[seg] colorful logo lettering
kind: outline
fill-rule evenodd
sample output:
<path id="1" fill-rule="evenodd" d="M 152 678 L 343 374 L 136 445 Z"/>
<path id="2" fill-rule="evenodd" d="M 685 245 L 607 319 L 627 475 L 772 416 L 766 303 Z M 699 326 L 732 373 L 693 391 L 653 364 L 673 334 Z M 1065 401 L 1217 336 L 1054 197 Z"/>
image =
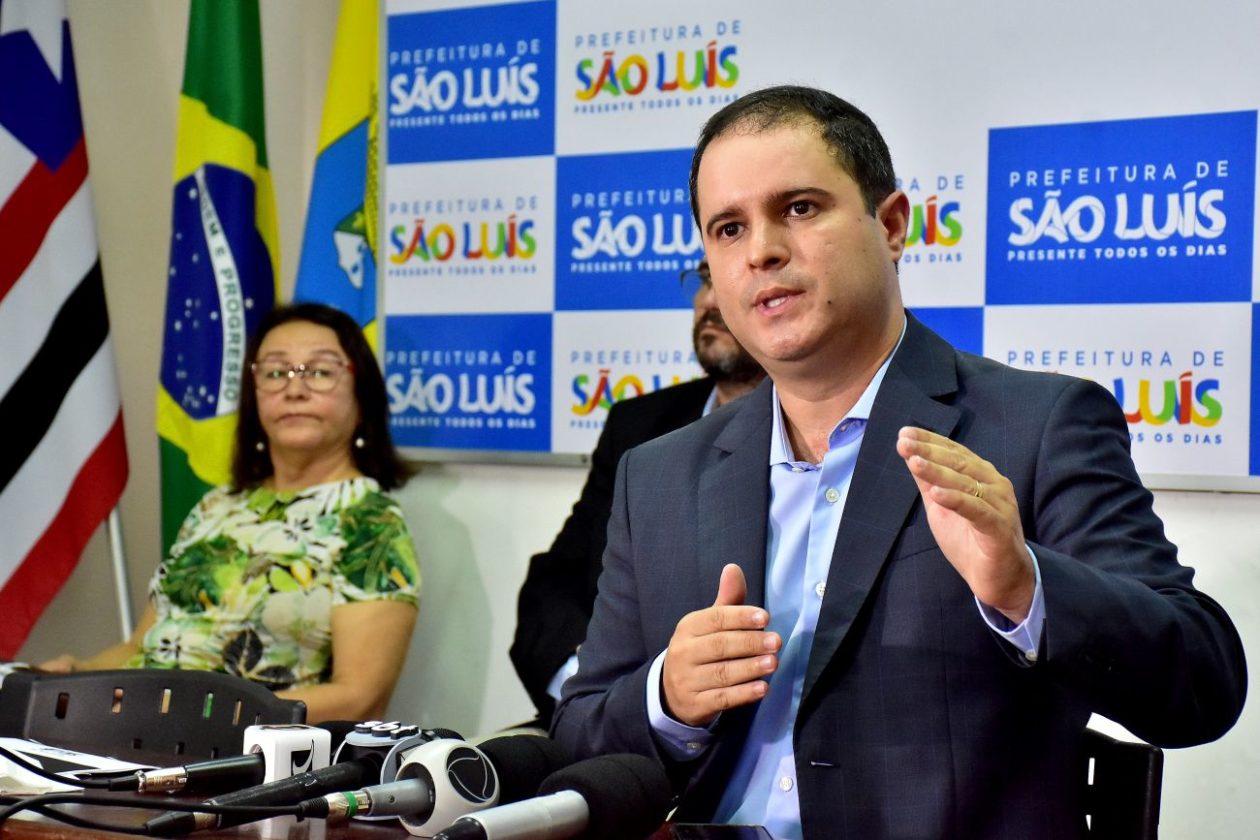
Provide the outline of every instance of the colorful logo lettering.
<path id="1" fill-rule="evenodd" d="M 430 225 L 422 218 L 414 220 L 409 236 L 406 225 L 394 225 L 389 234 L 391 252 L 388 259 L 395 265 L 401 265 L 414 258 L 427 262 L 431 260 L 444 263 L 457 254 L 467 261 L 509 259 L 531 259 L 537 251 L 537 242 L 533 233 L 534 219 L 519 219 L 514 212 L 502 221 L 465 222 L 454 224 L 442 221 Z"/>
<path id="2" fill-rule="evenodd" d="M 629 374 L 622 376 L 613 382 L 610 368 L 601 368 L 595 386 L 591 388 L 590 376 L 584 373 L 576 375 L 572 381 L 572 392 L 576 400 L 571 406 L 571 412 L 577 416 L 588 416 L 598 408 L 609 409 L 618 402 L 682 382 L 680 377 L 674 376 L 668 381 L 664 381 L 658 373 L 651 376 L 651 389 L 645 388 L 644 381 L 637 375 Z"/>
<path id="3" fill-rule="evenodd" d="M 1223 413 L 1223 407 L 1216 395 L 1220 388 L 1219 379 L 1205 379 L 1195 384 L 1192 371 L 1185 371 L 1177 379 L 1165 380 L 1161 383 L 1148 379 L 1138 379 L 1137 384 L 1137 406 L 1131 411 L 1126 403 L 1125 379 L 1117 377 L 1113 381 L 1113 392 L 1125 413 L 1126 420 L 1131 424 L 1142 423 L 1158 426 L 1173 421 L 1180 425 L 1193 425 L 1211 427 L 1219 423 Z M 1155 392 L 1162 392 L 1159 408 L 1155 406 Z"/>
<path id="4" fill-rule="evenodd" d="M 601 95 L 616 96 L 637 96 L 650 86 L 663 93 L 716 88 L 731 89 L 739 80 L 739 68 L 735 60 L 738 46 L 731 44 L 719 48 L 717 40 L 711 40 L 702 48 L 693 50 L 661 51 L 656 53 L 654 62 L 638 53 L 619 59 L 614 50 L 605 50 L 600 59 L 583 58 L 576 64 L 575 73 L 579 86 L 574 95 L 579 101 L 588 102 Z"/>
<path id="5" fill-rule="evenodd" d="M 963 227 L 959 217 L 960 205 L 959 201 L 949 201 L 938 205 L 938 195 L 930 195 L 924 203 L 913 205 L 910 229 L 906 241 L 908 247 L 921 243 L 926 246 L 931 245 L 954 246 L 961 240 Z"/>

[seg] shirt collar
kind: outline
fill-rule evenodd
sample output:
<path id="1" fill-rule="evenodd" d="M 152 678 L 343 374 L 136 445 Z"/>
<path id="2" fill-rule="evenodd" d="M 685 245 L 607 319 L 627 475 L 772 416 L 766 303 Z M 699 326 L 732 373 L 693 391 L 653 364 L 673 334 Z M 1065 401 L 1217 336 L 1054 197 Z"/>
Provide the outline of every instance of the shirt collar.
<path id="1" fill-rule="evenodd" d="M 716 407 L 717 392 L 716 383 L 710 391 L 702 410 L 701 417 L 709 415 Z"/>
<path id="2" fill-rule="evenodd" d="M 905 336 L 908 319 L 903 319 L 903 325 L 898 340 L 857 401 L 847 414 L 837 423 L 837 427 L 848 421 L 855 420 L 868 421 L 875 398 L 890 365 Z M 797 462 L 786 436 L 786 427 L 782 415 L 782 410 L 777 391 L 777 385 L 772 385 L 773 406 L 769 464 L 773 465 Z M 828 439 L 834 438 L 836 429 L 834 427 Z"/>

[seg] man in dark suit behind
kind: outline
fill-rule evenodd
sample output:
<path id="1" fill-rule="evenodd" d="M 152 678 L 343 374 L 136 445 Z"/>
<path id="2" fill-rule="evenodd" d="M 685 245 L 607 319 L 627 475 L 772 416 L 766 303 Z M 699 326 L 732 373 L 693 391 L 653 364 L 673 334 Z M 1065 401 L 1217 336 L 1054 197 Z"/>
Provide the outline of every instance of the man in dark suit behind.
<path id="1" fill-rule="evenodd" d="M 579 498 L 549 550 L 532 556 L 526 579 L 518 596 L 518 623 L 509 656 L 539 713 L 538 726 L 548 726 L 563 679 L 576 669 L 575 653 L 583 640 L 595 598 L 612 499 L 614 475 L 621 456 L 632 447 L 693 422 L 709 411 L 750 392 L 764 377 L 764 372 L 727 330 L 714 300 L 707 261 L 702 260 L 695 270 L 683 273 L 685 283 L 698 282 L 693 298 L 693 345 L 697 360 L 707 376 L 617 403 L 611 408 L 591 460 L 590 472 Z"/>
<path id="2" fill-rule="evenodd" d="M 887 145 L 868 116 L 830 93 L 785 86 L 748 94 L 709 119 L 693 157 L 690 188 L 719 306 L 729 328 L 770 376 L 739 404 L 630 451 L 619 466 L 598 598 L 579 659 L 552 724 L 555 737 L 579 756 L 632 750 L 657 758 L 672 775 L 682 798 L 675 819 L 766 824 L 778 838 L 927 838 L 1059 840 L 1084 836 L 1082 729 L 1095 711 L 1160 746 L 1185 746 L 1218 738 L 1235 722 L 1245 699 L 1246 671 L 1240 639 L 1221 607 L 1192 586 L 1193 571 L 1180 565 L 1131 462 L 1127 424 L 1112 395 L 1085 380 L 1016 370 L 953 348 L 904 311 L 896 272 L 908 228 L 909 201 L 897 188 Z"/>

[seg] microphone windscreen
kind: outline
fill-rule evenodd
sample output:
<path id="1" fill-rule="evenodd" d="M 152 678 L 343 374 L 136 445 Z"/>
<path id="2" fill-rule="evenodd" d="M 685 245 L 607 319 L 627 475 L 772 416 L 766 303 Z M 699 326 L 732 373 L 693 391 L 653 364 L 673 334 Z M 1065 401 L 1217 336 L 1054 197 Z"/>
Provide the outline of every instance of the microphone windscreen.
<path id="1" fill-rule="evenodd" d="M 537 796 L 540 783 L 558 770 L 572 764 L 572 756 L 553 739 L 537 735 L 506 735 L 486 740 L 478 745 L 496 769 L 500 787 L 498 802 L 504 805 Z"/>
<path id="2" fill-rule="evenodd" d="M 584 760 L 556 772 L 544 780 L 537 791 L 539 796 L 570 790 L 579 793 L 587 803 L 590 813 L 586 836 L 614 840 L 645 837 L 659 828 L 664 821 L 672 804 L 672 790 L 664 769 L 656 762 L 644 756 L 635 754 L 617 754 Z"/>

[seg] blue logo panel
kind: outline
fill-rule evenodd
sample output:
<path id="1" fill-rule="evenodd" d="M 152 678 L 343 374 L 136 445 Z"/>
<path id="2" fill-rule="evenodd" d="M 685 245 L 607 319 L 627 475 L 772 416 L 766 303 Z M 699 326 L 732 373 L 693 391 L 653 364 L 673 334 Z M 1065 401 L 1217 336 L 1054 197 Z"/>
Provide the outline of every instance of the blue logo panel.
<path id="1" fill-rule="evenodd" d="M 1252 345 L 1251 383 L 1250 391 L 1251 407 L 1250 445 L 1249 450 L 1249 475 L 1260 476 L 1260 329 L 1257 328 L 1260 323 L 1260 304 L 1252 304 L 1252 323 L 1251 327 Z"/>
<path id="2" fill-rule="evenodd" d="M 988 304 L 1215 302 L 1250 300 L 1255 180 L 1256 111 L 990 130 L 989 145 L 986 298 Z"/>
<path id="3" fill-rule="evenodd" d="M 391 316 L 386 319 L 385 373 L 392 435 L 399 446 L 495 451 L 550 451 L 552 318 L 549 314 L 498 315 Z"/>
<path id="4" fill-rule="evenodd" d="M 984 310 L 980 307 L 917 307 L 912 309 L 913 314 L 924 324 L 959 350 L 983 356 L 983 342 Z"/>
<path id="5" fill-rule="evenodd" d="M 566 157 L 557 159 L 556 218 L 556 310 L 608 310 L 681 308 L 691 304 L 680 292 L 680 273 L 695 266 L 703 255 L 703 242 L 691 215 L 687 182 L 692 151 L 682 150 Z"/>
<path id="6" fill-rule="evenodd" d="M 388 20 L 388 163 L 394 163 L 547 155 L 554 151 L 556 11 L 554 1 L 535 2 L 390 16 Z"/>

